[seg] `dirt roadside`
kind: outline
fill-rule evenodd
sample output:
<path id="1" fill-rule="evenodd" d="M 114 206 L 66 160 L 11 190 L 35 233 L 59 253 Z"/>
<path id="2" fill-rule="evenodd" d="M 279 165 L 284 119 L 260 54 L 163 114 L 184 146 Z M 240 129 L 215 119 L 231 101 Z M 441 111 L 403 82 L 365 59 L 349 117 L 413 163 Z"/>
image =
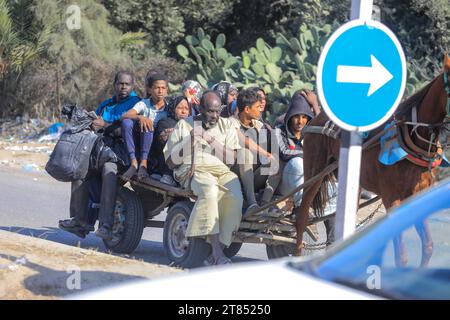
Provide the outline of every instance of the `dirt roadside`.
<path id="1" fill-rule="evenodd" d="M 69 289 L 77 285 L 76 275 L 79 269 L 81 291 L 102 287 L 124 281 L 152 278 L 183 271 L 176 268 L 123 258 L 94 251 L 68 246 L 50 241 L 0 230 L 0 299 L 59 299 L 71 294 L 80 293 L 77 289 L 73 290 Z M 13 170 L 20 174 L 41 176 L 49 156 L 54 147 L 54 143 L 22 143 L 15 141 L 0 140 L 0 169 Z"/>
<path id="2" fill-rule="evenodd" d="M 0 300 L 7 299 L 59 299 L 69 295 L 91 289 L 103 287 L 125 281 L 159 277 L 170 274 L 182 272 L 182 270 L 166 266 L 147 263 L 140 261 L 127 259 L 93 251 L 64 245 L 41 239 L 4 231 L 0 231 Z M 80 290 L 75 289 L 79 283 Z"/>
<path id="3" fill-rule="evenodd" d="M 0 139 L 0 166 L 5 167 L 9 167 L 15 169 L 19 169 L 30 172 L 39 172 L 43 171 L 51 153 L 56 143 L 45 143 L 31 142 L 23 143 L 16 141 L 9 141 Z"/>

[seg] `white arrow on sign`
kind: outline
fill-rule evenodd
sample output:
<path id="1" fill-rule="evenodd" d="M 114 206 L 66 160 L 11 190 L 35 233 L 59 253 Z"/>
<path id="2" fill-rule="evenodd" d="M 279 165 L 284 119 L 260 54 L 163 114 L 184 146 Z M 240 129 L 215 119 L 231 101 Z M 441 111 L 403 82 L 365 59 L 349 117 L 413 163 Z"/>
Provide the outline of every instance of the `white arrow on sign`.
<path id="1" fill-rule="evenodd" d="M 376 56 L 371 55 L 371 67 L 351 66 L 338 65 L 337 70 L 337 82 L 344 83 L 359 83 L 370 84 L 367 96 L 370 96 L 392 79 L 393 75 L 374 57 Z"/>

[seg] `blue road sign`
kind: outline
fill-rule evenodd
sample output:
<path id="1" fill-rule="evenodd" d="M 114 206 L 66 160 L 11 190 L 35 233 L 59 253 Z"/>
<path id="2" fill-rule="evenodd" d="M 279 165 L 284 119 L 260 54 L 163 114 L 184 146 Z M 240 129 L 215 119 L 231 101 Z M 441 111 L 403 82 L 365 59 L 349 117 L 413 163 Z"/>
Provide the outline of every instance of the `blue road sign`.
<path id="1" fill-rule="evenodd" d="M 381 125 L 392 115 L 400 102 L 404 91 L 406 80 L 406 66 L 404 54 L 400 44 L 394 34 L 386 26 L 376 21 L 368 20 L 353 20 L 340 27 L 327 42 L 322 52 L 319 60 L 317 78 L 317 87 L 320 100 L 325 111 L 332 121 L 344 129 L 351 131 L 368 131 Z"/>

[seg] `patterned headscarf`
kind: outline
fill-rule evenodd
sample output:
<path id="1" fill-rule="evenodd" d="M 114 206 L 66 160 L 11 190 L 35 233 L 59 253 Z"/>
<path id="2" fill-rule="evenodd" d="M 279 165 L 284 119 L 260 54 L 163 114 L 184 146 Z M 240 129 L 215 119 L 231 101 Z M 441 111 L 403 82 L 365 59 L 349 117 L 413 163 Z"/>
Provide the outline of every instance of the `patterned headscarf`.
<path id="1" fill-rule="evenodd" d="M 234 91 L 238 92 L 238 89 L 229 82 L 225 81 L 223 81 L 213 85 L 211 89 L 218 92 L 221 98 L 222 103 L 223 107 L 228 105 L 228 96 L 230 92 Z"/>
<path id="2" fill-rule="evenodd" d="M 193 80 L 188 80 L 182 84 L 182 92 L 183 94 L 187 99 L 189 103 L 195 105 L 199 105 L 203 93 L 203 89 L 202 88 L 198 82 Z"/>
<path id="3" fill-rule="evenodd" d="M 167 108 L 167 116 L 171 118 L 178 121 L 179 120 L 176 116 L 175 110 L 178 105 L 182 100 L 186 100 L 188 101 L 186 97 L 184 96 L 174 96 L 176 97 L 172 97 L 169 102 Z"/>

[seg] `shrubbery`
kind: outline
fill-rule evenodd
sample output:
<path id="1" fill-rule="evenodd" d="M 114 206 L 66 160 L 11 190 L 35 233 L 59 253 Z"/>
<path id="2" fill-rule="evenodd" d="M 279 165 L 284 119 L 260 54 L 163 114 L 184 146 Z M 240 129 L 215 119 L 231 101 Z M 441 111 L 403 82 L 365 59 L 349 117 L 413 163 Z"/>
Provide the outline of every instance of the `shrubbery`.
<path id="1" fill-rule="evenodd" d="M 57 108 L 61 102 L 71 101 L 92 107 L 111 94 L 112 75 L 119 69 L 126 68 L 135 72 L 139 86 L 143 89 L 143 80 L 149 69 L 159 69 L 168 74 L 174 88 L 188 77 L 197 78 L 204 86 L 224 79 L 234 82 L 240 87 L 256 84 L 264 88 L 268 93 L 274 115 L 283 111 L 294 90 L 314 87 L 317 60 L 322 46 L 331 32 L 348 19 L 351 1 L 313 0 L 246 1 L 238 0 L 163 0 L 109 1 L 78 0 L 77 4 L 81 9 L 81 30 L 68 30 L 65 21 L 68 16 L 66 9 L 74 2 L 67 0 L 0 0 L 0 116 L 19 115 L 24 112 L 43 117 L 52 117 L 58 113 Z M 446 0 L 374 0 L 378 8 L 376 14 L 399 38 L 406 52 L 409 72 L 407 94 L 411 93 L 428 81 L 441 70 L 442 54 L 450 47 L 450 2 Z"/>

